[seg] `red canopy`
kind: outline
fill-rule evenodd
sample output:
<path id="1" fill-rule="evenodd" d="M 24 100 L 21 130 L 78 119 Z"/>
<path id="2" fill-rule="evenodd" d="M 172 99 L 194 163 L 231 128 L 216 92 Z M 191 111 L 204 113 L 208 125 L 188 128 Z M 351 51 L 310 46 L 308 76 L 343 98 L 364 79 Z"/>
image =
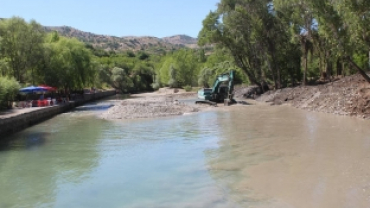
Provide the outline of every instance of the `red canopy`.
<path id="1" fill-rule="evenodd" d="M 49 91 L 55 91 L 58 89 L 55 87 L 53 87 L 45 85 L 40 85 L 38 86 L 48 90 Z"/>

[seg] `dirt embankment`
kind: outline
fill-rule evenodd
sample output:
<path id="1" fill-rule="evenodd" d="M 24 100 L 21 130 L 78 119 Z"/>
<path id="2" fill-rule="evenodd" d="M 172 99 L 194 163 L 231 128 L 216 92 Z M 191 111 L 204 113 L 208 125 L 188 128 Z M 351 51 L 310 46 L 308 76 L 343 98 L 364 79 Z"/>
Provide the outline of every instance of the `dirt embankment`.
<path id="1" fill-rule="evenodd" d="M 370 84 L 363 79 L 361 75 L 353 75 L 351 76 L 345 77 L 335 81 L 312 86 L 302 86 L 291 88 L 286 88 L 278 90 L 271 90 L 255 98 L 257 101 L 271 103 L 271 105 L 278 105 L 287 104 L 295 107 L 312 111 L 322 112 L 341 115 L 346 115 L 369 119 L 370 119 Z"/>

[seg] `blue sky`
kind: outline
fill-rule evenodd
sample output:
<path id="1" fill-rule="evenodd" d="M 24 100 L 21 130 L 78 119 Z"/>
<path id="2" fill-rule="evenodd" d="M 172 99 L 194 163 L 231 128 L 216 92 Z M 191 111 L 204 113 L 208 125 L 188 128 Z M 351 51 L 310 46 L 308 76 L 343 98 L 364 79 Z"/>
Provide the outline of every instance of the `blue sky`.
<path id="1" fill-rule="evenodd" d="M 9 18 L 13 16 L 18 16 L 28 21 L 32 19 L 45 26 L 70 26 L 83 31 L 106 35 L 123 36 L 152 36 L 161 38 L 174 35 L 183 34 L 196 37 L 202 26 L 202 21 L 210 11 L 216 10 L 216 4 L 221 0 L 98 0 L 0 0 L 0 18 Z"/>

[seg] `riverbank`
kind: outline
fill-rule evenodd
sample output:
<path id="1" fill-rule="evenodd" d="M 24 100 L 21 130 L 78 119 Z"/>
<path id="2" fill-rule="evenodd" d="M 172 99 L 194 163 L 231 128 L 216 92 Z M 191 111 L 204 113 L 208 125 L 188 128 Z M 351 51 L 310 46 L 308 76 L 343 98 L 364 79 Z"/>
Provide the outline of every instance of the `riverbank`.
<path id="1" fill-rule="evenodd" d="M 249 87 L 240 87 L 235 89 L 235 96 L 236 100 L 252 104 L 287 105 L 310 111 L 320 112 L 357 117 L 366 119 L 370 119 L 370 84 L 365 81 L 360 75 L 352 75 L 335 81 L 322 84 L 295 87 L 276 90 L 271 90 L 261 95 L 255 96 L 254 99 L 247 99 L 250 95 Z M 148 118 L 170 116 L 196 112 L 207 109 L 213 108 L 207 105 L 192 105 L 178 101 L 185 99 L 197 99 L 196 92 L 186 92 L 182 89 L 177 89 L 163 88 L 155 92 L 130 95 L 132 99 L 122 102 L 121 105 L 116 105 L 101 117 L 108 119 Z M 48 107 L 17 108 L 2 112 L 0 112 L 0 135 L 10 134 L 69 110 L 90 101 L 115 94 L 115 91 L 106 92 L 91 94 L 85 94 L 83 100 L 79 101 L 72 101 L 65 105 L 52 106 Z"/>
<path id="2" fill-rule="evenodd" d="M 263 94 L 255 96 L 255 100 L 262 103 L 266 103 L 272 105 L 289 105 L 298 108 L 316 112 L 322 112 L 332 114 L 356 117 L 366 119 L 370 119 L 370 84 L 365 81 L 361 75 L 352 75 L 334 81 L 321 84 L 294 87 L 268 91 Z M 243 89 L 239 89 L 236 93 L 239 98 L 247 97 L 250 91 Z"/>
<path id="3" fill-rule="evenodd" d="M 62 103 L 57 105 L 51 106 L 42 107 L 14 108 L 4 111 L 0 112 L 0 136 L 8 135 L 19 131 L 38 123 L 51 118 L 56 115 L 66 112 L 76 107 L 95 100 L 101 99 L 105 97 L 111 96 L 115 94 L 115 90 L 110 90 L 88 94 L 84 94 L 83 99 L 74 100 L 67 103 Z"/>

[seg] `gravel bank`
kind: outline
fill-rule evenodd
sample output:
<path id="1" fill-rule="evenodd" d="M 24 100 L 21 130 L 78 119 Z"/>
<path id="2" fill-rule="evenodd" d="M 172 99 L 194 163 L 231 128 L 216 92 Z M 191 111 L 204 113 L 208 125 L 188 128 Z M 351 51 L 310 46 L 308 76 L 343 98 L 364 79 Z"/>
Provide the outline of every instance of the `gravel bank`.
<path id="1" fill-rule="evenodd" d="M 120 103 L 120 104 L 113 107 L 103 114 L 102 117 L 106 119 L 125 119 L 144 118 L 148 118 L 163 117 L 181 115 L 188 113 L 198 112 L 199 110 L 198 108 L 183 104 L 175 101 L 171 102 L 165 101 L 156 101 L 134 100 L 127 100 Z"/>
<path id="2" fill-rule="evenodd" d="M 118 104 L 112 107 L 107 111 L 100 116 L 105 119 L 125 119 L 148 118 L 165 117 L 172 116 L 176 116 L 201 111 L 199 110 L 205 106 L 200 106 L 187 104 L 178 100 L 179 99 L 187 99 L 196 98 L 196 93 L 188 93 L 180 92 L 177 90 L 162 89 L 159 91 L 151 93 L 147 93 L 132 95 L 132 99 L 124 100 Z"/>

